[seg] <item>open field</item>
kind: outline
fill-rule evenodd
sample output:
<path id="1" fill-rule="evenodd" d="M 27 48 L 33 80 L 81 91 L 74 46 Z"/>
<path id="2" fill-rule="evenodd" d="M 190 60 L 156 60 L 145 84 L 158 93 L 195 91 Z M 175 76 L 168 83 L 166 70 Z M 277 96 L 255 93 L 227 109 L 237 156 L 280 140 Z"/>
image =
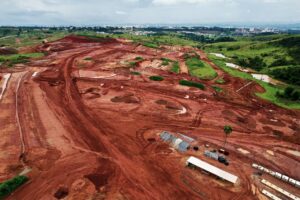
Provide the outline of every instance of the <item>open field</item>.
<path id="1" fill-rule="evenodd" d="M 260 191 L 266 187 L 259 180 L 266 179 L 299 197 L 300 191 L 293 186 L 276 179 L 265 173 L 261 174 L 250 165 L 255 162 L 298 180 L 300 179 L 299 157 L 300 141 L 300 111 L 282 108 L 257 96 L 261 94 L 271 98 L 272 88 L 264 94 L 264 84 L 255 81 L 245 73 L 227 68 L 215 60 L 210 60 L 206 53 L 193 47 L 160 45 L 156 47 L 128 41 L 124 39 L 104 38 L 91 39 L 86 37 L 71 35 L 58 40 L 34 47 L 36 52 L 43 52 L 46 56 L 28 61 L 23 68 L 1 69 L 1 75 L 12 73 L 0 104 L 0 128 L 1 132 L 0 151 L 0 183 L 11 178 L 26 170 L 29 181 L 10 195 L 7 199 L 104 199 L 183 199 L 242 200 L 263 199 Z M 199 170 L 194 170 L 186 166 L 186 160 L 192 155 L 239 177 L 238 183 L 234 185 L 214 177 Z M 191 52 L 195 52 L 203 64 L 216 73 L 211 80 L 202 80 L 183 71 L 184 55 Z M 159 134 L 163 131 L 181 133 L 196 140 L 186 152 L 180 152 L 161 140 Z M 231 154 L 227 156 L 229 162 L 228 166 L 202 155 L 205 150 L 216 150 L 224 147 L 224 136 L 223 127 L 229 124 L 234 130 L 227 139 L 226 150 Z M 201 89 L 179 84 L 183 80 L 205 86 Z M 180 63 L 175 70 L 172 61 Z M 172 62 L 163 63 L 167 58 Z M 196 145 L 199 149 L 193 150 Z"/>

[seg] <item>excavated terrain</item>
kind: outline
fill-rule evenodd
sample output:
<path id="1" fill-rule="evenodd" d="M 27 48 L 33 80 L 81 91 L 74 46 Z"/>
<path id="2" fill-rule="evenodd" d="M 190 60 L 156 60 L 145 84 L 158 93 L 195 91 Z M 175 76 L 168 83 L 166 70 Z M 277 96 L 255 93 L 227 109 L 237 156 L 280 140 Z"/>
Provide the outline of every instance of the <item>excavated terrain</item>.
<path id="1" fill-rule="evenodd" d="M 1 75 L 12 73 L 0 105 L 0 127 L 1 131 L 0 150 L 0 182 L 24 172 L 31 180 L 14 192 L 8 199 L 115 199 L 229 199 L 264 199 L 259 191 L 263 188 L 259 181 L 261 177 L 250 165 L 254 162 L 299 180 L 300 176 L 300 159 L 299 155 L 300 139 L 300 112 L 281 108 L 258 98 L 255 92 L 263 92 L 263 88 L 253 83 L 236 93 L 247 81 L 229 76 L 208 60 L 204 52 L 190 47 L 177 47 L 163 46 L 156 50 L 125 40 L 103 39 L 93 40 L 77 36 L 69 36 L 59 40 L 36 47 L 36 51 L 47 52 L 47 56 L 32 61 L 24 66 L 3 70 Z M 204 62 L 208 63 L 218 72 L 218 78 L 208 81 L 202 81 L 188 75 L 184 60 L 184 55 L 191 52 L 196 52 Z M 191 154 L 239 177 L 239 184 L 233 185 L 202 172 L 186 167 L 186 160 Z M 182 154 L 160 139 L 159 135 L 162 131 L 179 132 L 195 139 L 200 151 L 189 150 Z M 223 126 L 232 125 L 233 131 L 227 140 L 226 148 L 230 153 L 228 166 L 203 156 L 203 151 L 222 148 L 224 144 Z M 181 79 L 194 80 L 204 84 L 207 88 L 203 90 L 179 85 Z M 167 58 L 179 62 L 181 73 L 170 73 L 171 64 L 162 66 L 161 58 Z M 274 180 L 276 184 L 299 196 L 300 192 L 293 186 Z M 221 76 L 227 83 L 218 86 L 224 89 L 222 93 L 216 93 L 212 87 Z M 164 81 L 153 81 L 148 78 L 154 75 L 164 76 Z M 271 176 L 263 174 L 264 178 L 273 180 Z"/>

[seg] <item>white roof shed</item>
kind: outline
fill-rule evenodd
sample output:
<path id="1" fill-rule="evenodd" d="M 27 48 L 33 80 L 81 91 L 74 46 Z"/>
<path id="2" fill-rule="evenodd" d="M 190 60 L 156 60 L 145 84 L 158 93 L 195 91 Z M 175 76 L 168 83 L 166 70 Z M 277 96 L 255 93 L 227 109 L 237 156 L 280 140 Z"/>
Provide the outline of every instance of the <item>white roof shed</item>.
<path id="1" fill-rule="evenodd" d="M 200 168 L 217 176 L 234 184 L 237 182 L 238 178 L 238 177 L 234 175 L 216 167 L 195 157 L 191 156 L 187 161 L 187 164 L 191 164 Z"/>

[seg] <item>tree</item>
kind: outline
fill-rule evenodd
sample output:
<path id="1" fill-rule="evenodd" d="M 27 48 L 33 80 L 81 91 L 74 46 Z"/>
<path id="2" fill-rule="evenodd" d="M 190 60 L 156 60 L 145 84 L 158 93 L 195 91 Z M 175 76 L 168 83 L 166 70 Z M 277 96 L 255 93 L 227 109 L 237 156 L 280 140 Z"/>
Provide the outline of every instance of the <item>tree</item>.
<path id="1" fill-rule="evenodd" d="M 227 125 L 224 126 L 225 139 L 224 144 L 224 149 L 227 141 L 227 138 L 231 133 L 233 130 L 231 126 Z"/>

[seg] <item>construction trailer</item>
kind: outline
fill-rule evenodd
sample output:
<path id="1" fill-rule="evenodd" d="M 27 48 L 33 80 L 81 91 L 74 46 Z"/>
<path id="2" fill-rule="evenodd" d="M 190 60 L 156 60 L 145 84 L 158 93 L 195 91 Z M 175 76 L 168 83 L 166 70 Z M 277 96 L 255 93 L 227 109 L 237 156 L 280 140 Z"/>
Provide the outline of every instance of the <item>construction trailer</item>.
<path id="1" fill-rule="evenodd" d="M 238 177 L 221 169 L 210 164 L 195 157 L 191 156 L 192 157 L 189 157 L 186 163 L 188 166 L 192 166 L 197 167 L 216 176 L 233 184 L 236 184 L 238 181 Z"/>

